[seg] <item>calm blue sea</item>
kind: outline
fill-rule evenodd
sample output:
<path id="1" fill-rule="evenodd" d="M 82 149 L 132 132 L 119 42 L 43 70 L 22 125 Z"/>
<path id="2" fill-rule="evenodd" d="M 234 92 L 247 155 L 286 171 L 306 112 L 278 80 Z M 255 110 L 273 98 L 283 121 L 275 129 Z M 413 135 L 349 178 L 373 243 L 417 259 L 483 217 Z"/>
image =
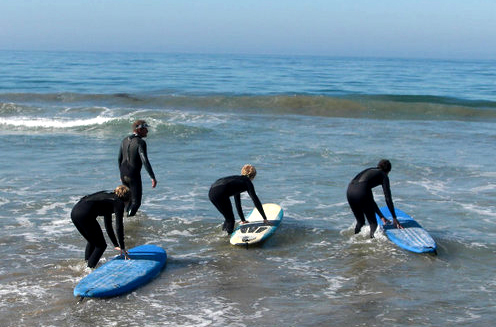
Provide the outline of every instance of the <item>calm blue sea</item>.
<path id="1" fill-rule="evenodd" d="M 493 326 L 495 318 L 496 278 L 494 259 L 496 252 L 496 61 L 474 61 L 274 56 L 0 51 L 0 256 L 0 316 L 4 326 L 462 326 Z M 151 283 L 123 297 L 78 303 L 71 293 L 79 280 L 90 272 L 83 259 L 85 242 L 70 222 L 70 211 L 81 196 L 101 190 L 111 190 L 120 183 L 116 157 L 121 139 L 131 132 L 132 121 L 145 118 L 152 126 L 147 140 L 149 157 L 159 184 L 154 190 L 144 170 L 144 202 L 138 215 L 124 221 L 127 247 L 150 243 L 165 247 L 169 256 L 167 268 Z M 383 157 L 392 161 L 391 184 L 394 204 L 411 215 L 437 240 L 438 256 L 408 253 L 396 247 L 378 231 L 376 239 L 369 240 L 367 227 L 358 235 L 353 234 L 354 218 L 344 196 L 348 182 L 361 170 L 374 165 Z M 261 201 L 281 204 L 285 219 L 275 235 L 260 247 L 247 249 L 231 246 L 221 228 L 223 219 L 208 200 L 208 188 L 217 178 L 238 173 L 245 163 L 254 164 L 258 171 L 254 184 Z M 250 198 L 241 197 L 246 215 L 254 207 Z M 374 193 L 379 206 L 385 203 L 380 187 Z M 116 254 L 109 246 L 101 262 Z"/>

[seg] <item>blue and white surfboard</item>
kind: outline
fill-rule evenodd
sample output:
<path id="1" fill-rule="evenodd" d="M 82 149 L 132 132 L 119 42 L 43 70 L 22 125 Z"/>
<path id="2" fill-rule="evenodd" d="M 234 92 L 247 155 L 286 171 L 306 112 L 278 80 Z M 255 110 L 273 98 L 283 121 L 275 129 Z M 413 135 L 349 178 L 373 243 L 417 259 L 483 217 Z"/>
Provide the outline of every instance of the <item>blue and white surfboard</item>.
<path id="1" fill-rule="evenodd" d="M 127 293 L 147 283 L 159 274 L 166 264 L 167 256 L 165 250 L 160 247 L 153 245 L 142 245 L 128 250 L 130 260 L 125 260 L 124 256 L 120 255 L 100 266 L 80 281 L 74 290 L 74 296 L 87 297 L 111 297 Z"/>
<path id="2" fill-rule="evenodd" d="M 263 218 L 256 208 L 251 212 L 247 218 L 248 223 L 239 225 L 234 231 L 230 239 L 230 243 L 234 245 L 247 245 L 259 243 L 264 241 L 272 235 L 278 227 L 283 217 L 283 210 L 279 205 L 271 203 L 263 204 L 263 208 L 269 224 L 263 224 Z"/>
<path id="3" fill-rule="evenodd" d="M 422 226 L 406 213 L 396 208 L 395 209 L 397 218 L 404 229 L 397 229 L 393 223 L 384 225 L 380 217 L 376 214 L 377 221 L 380 227 L 382 228 L 388 239 L 400 247 L 409 251 L 417 253 L 436 253 L 437 246 L 435 241 L 431 236 Z M 386 218 L 392 222 L 392 215 L 387 207 L 381 207 L 380 209 Z"/>

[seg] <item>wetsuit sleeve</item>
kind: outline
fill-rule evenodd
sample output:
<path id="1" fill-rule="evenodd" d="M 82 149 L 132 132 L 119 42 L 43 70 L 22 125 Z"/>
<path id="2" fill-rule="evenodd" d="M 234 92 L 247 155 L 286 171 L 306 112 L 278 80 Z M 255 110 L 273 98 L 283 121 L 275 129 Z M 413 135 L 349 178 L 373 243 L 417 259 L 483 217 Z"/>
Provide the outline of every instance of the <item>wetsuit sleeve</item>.
<path id="1" fill-rule="evenodd" d="M 377 205 L 378 204 L 374 201 L 373 200 L 374 209 L 377 214 L 377 216 L 378 214 L 380 218 L 385 218 L 383 213 L 381 211 Z"/>
<path id="2" fill-rule="evenodd" d="M 241 198 L 240 193 L 234 195 L 235 203 L 238 213 L 238 214 L 240 217 L 241 221 L 245 222 L 245 219 L 241 204 Z"/>
<path id="3" fill-rule="evenodd" d="M 111 214 L 106 214 L 104 217 L 104 222 L 107 233 L 112 242 L 114 246 L 114 247 L 118 247 L 118 245 L 114 232 L 112 224 L 112 218 Z"/>
<path id="4" fill-rule="evenodd" d="M 120 246 L 119 247 L 123 250 L 125 249 L 124 236 L 124 226 L 123 221 L 124 207 L 124 203 L 121 201 L 116 201 L 115 205 L 114 206 L 114 211 L 116 219 L 116 229 L 118 241 Z"/>
<path id="5" fill-rule="evenodd" d="M 255 206 L 265 220 L 267 219 L 264 211 L 263 208 L 262 204 L 259 199 L 256 193 L 253 185 L 250 180 L 247 191 L 253 202 Z"/>
<path id="6" fill-rule="evenodd" d="M 144 166 L 150 177 L 150 178 L 155 180 L 155 176 L 152 168 L 147 156 L 147 147 L 145 142 L 144 141 L 139 143 L 138 151 L 141 159 L 142 163 Z"/>
<path id="7" fill-rule="evenodd" d="M 390 184 L 388 176 L 386 175 L 383 180 L 383 184 L 382 185 L 386 203 L 390 212 L 391 212 L 393 218 L 396 218 L 396 214 L 394 209 L 394 205 L 392 199 L 391 191 L 390 188 Z"/>
<path id="8" fill-rule="evenodd" d="M 120 170 L 120 168 L 122 161 L 123 156 L 122 147 L 122 142 L 119 148 L 118 161 L 118 167 Z"/>

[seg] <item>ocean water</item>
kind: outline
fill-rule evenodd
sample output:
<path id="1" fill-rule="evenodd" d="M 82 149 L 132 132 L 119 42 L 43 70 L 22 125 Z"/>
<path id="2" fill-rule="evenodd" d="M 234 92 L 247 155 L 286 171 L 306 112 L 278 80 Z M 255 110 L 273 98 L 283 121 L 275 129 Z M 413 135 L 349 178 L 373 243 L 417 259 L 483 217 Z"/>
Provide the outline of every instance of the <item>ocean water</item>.
<path id="1" fill-rule="evenodd" d="M 493 326 L 495 318 L 496 276 L 496 170 L 495 166 L 496 118 L 496 61 L 462 61 L 269 56 L 43 52 L 1 52 L 0 57 L 0 256 L 0 315 L 3 326 L 444 326 Z M 145 118 L 152 126 L 147 140 L 149 157 L 159 182 L 155 190 L 143 169 L 144 199 L 139 215 L 124 220 L 127 247 L 148 243 L 160 245 L 169 253 L 167 268 L 151 283 L 127 295 L 110 299 L 88 299 L 80 303 L 71 293 L 79 280 L 90 272 L 83 259 L 85 242 L 70 222 L 70 211 L 81 196 L 101 190 L 110 190 L 119 184 L 117 157 L 120 141 L 129 133 L 132 121 Z M 377 163 L 382 158 L 389 158 L 394 166 L 390 175 L 393 201 L 429 231 L 438 244 L 438 255 L 420 255 L 399 250 L 378 231 L 376 239 L 368 239 L 368 228 L 354 236 L 354 218 L 345 199 L 346 186 L 356 173 Z M 258 171 L 254 184 L 261 201 L 281 204 L 285 219 L 275 235 L 261 246 L 247 249 L 231 246 L 221 227 L 223 219 L 207 198 L 209 186 L 219 177 L 238 173 L 244 163 L 254 164 Z M 253 207 L 250 198 L 241 197 L 246 215 Z M 380 187 L 373 192 L 379 205 L 385 205 Z M 103 263 L 117 253 L 109 247 L 102 259 Z"/>

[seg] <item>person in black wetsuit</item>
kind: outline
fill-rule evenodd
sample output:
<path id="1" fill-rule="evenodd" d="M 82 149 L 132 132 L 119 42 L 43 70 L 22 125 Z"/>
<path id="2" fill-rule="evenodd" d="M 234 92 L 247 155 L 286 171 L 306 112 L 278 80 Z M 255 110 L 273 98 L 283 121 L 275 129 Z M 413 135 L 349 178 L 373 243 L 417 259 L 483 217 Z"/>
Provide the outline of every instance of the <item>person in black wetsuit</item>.
<path id="1" fill-rule="evenodd" d="M 84 196 L 73 208 L 71 212 L 71 219 L 77 229 L 88 242 L 85 251 L 85 257 L 88 267 L 94 268 L 103 254 L 107 246 L 102 230 L 97 220 L 97 216 L 103 216 L 106 231 L 116 250 L 118 250 L 127 257 L 127 252 L 125 249 L 124 236 L 123 215 L 126 203 L 130 201 L 130 189 L 126 186 L 120 184 L 113 192 L 103 191 Z M 116 222 L 117 240 L 114 232 L 112 222 L 112 214 L 115 214 Z"/>
<path id="2" fill-rule="evenodd" d="M 255 206 L 261 214 L 264 219 L 264 223 L 269 224 L 261 203 L 255 191 L 252 181 L 256 175 L 256 169 L 251 165 L 244 165 L 241 171 L 241 175 L 235 175 L 222 178 L 219 179 L 213 183 L 209 191 L 209 199 L 224 217 L 225 219 L 222 229 L 227 231 L 228 235 L 234 231 L 235 220 L 230 197 L 234 196 L 237 211 L 242 223 L 246 223 L 244 215 L 242 210 L 240 193 L 247 191 Z"/>
<path id="3" fill-rule="evenodd" d="M 370 237 L 373 238 L 377 225 L 375 214 L 376 212 L 384 223 L 391 223 L 384 216 L 378 207 L 373 197 L 372 188 L 381 185 L 385 196 L 386 203 L 393 216 L 393 221 L 397 228 L 402 228 L 396 217 L 390 189 L 388 174 L 391 170 L 391 164 L 389 160 L 384 159 L 379 162 L 377 167 L 369 168 L 364 170 L 354 177 L 350 183 L 347 190 L 347 199 L 350 206 L 357 221 L 355 229 L 355 234 L 359 233 L 365 222 L 365 216 L 370 226 Z"/>
<path id="4" fill-rule="evenodd" d="M 142 195 L 142 190 L 141 169 L 143 164 L 151 179 L 152 183 L 152 188 L 156 188 L 157 182 L 153 170 L 147 156 L 147 149 L 146 142 L 142 139 L 147 136 L 149 126 L 147 124 L 144 120 L 138 120 L 133 123 L 133 134 L 123 139 L 119 152 L 118 159 L 119 170 L 122 183 L 130 188 L 131 192 L 131 201 L 129 205 L 126 209 L 128 216 L 134 216 L 141 205 Z"/>

